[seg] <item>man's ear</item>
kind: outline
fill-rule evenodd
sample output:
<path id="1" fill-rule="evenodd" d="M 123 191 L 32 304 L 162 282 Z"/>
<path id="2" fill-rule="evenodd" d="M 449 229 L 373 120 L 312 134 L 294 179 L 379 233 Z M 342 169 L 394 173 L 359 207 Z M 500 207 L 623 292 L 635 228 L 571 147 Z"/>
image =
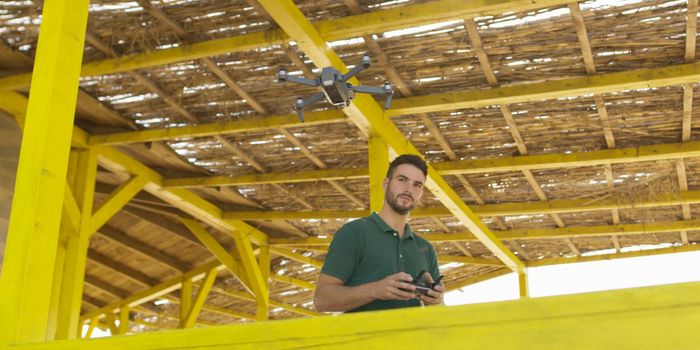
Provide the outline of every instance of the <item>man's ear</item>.
<path id="1" fill-rule="evenodd" d="M 382 186 L 385 193 L 386 193 L 388 186 L 389 182 L 389 178 L 387 177 L 385 177 L 382 183 Z"/>

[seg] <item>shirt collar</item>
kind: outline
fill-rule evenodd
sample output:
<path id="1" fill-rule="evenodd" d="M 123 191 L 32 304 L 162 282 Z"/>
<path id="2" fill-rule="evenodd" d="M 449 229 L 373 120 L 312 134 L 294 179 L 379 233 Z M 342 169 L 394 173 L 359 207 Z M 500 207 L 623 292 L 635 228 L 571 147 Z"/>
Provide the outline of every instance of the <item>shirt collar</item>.
<path id="1" fill-rule="evenodd" d="M 383 232 L 388 233 L 392 233 L 397 232 L 393 228 L 386 223 L 376 212 L 372 212 L 370 217 L 380 229 Z M 409 224 L 406 222 L 404 230 L 404 238 L 413 238 L 414 236 Z"/>

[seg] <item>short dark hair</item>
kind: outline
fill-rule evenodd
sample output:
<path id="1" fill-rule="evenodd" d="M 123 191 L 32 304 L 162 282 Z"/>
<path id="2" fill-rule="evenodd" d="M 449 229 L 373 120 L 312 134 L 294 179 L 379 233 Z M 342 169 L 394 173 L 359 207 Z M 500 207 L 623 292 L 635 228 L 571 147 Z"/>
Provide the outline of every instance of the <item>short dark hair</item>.
<path id="1" fill-rule="evenodd" d="M 419 156 L 411 154 L 403 154 L 394 159 L 390 164 L 387 173 L 386 177 L 390 179 L 392 178 L 394 171 L 399 165 L 406 164 L 410 164 L 416 167 L 421 170 L 427 178 L 428 168 L 426 162 Z"/>

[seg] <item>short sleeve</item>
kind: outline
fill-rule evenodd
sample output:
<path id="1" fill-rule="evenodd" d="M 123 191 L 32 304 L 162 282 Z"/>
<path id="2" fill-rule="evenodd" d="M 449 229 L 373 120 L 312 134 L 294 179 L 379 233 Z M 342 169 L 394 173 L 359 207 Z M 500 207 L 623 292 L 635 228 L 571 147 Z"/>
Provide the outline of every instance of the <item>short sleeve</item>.
<path id="1" fill-rule="evenodd" d="M 325 259 L 324 264 L 322 268 L 321 273 L 335 277 L 346 283 L 352 276 L 359 263 L 358 244 L 357 232 L 353 230 L 352 225 L 344 225 L 334 236 Z"/>

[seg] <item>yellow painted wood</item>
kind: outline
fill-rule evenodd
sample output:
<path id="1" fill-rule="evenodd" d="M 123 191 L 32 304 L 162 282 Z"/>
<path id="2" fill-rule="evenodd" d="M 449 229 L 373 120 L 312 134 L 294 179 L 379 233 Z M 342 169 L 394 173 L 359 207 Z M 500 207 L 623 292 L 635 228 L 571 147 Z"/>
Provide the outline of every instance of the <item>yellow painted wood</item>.
<path id="1" fill-rule="evenodd" d="M 369 175 L 367 168 L 352 168 L 353 169 L 319 170 L 315 170 L 299 172 L 243 175 L 234 177 L 219 176 L 215 176 L 175 179 L 168 179 L 164 180 L 163 185 L 167 188 L 187 188 L 203 186 L 233 186 L 270 184 L 279 183 L 290 183 L 316 181 L 320 178 L 324 180 L 346 180 L 360 178 L 365 178 Z"/>
<path id="2" fill-rule="evenodd" d="M 179 317 L 180 321 L 180 328 L 186 328 L 185 326 L 189 313 L 192 308 L 192 286 L 193 284 L 191 279 L 183 279 L 182 286 L 180 290 L 180 302 L 179 309 L 180 313 Z"/>
<path id="3" fill-rule="evenodd" d="M 122 335 L 126 334 L 128 330 L 130 308 L 127 306 L 125 306 L 120 309 L 119 316 L 119 325 L 117 330 L 117 334 Z"/>
<path id="4" fill-rule="evenodd" d="M 79 224 L 77 229 L 68 231 L 65 243 L 65 257 L 60 278 L 53 283 L 60 284 L 60 291 L 55 339 L 71 339 L 77 335 L 80 324 L 79 320 L 83 290 L 83 282 L 86 266 L 89 236 L 90 217 L 93 209 L 94 191 L 97 168 L 96 152 L 90 149 L 80 151 L 77 155 L 76 176 L 74 187 L 76 204 L 80 208 Z"/>
<path id="5" fill-rule="evenodd" d="M 685 245 L 681 246 L 675 246 L 664 248 L 624 252 L 612 254 L 605 254 L 586 256 L 560 257 L 544 259 L 533 261 L 529 261 L 527 264 L 528 267 L 536 267 L 584 262 L 601 261 L 636 257 L 651 256 L 689 252 L 700 251 L 700 246 L 696 245 Z"/>
<path id="6" fill-rule="evenodd" d="M 527 298 L 513 301 L 446 307 L 412 308 L 324 317 L 176 331 L 97 339 L 21 345 L 16 349 L 102 349 L 162 349 L 181 348 L 196 349 L 219 348 L 245 349 L 264 348 L 373 349 L 377 348 L 422 349 L 434 347 L 438 344 L 441 349 L 507 349 L 521 347 L 525 344 L 534 344 L 543 349 L 694 349 L 700 340 L 696 327 L 700 320 L 700 283 L 690 283 L 541 298 Z"/>
<path id="7" fill-rule="evenodd" d="M 700 141 L 690 141 L 692 142 L 643 146 L 636 148 L 610 149 L 586 152 L 532 155 L 486 159 L 439 162 L 431 164 L 440 175 L 477 174 L 499 172 L 518 172 L 526 170 L 537 170 L 594 166 L 599 166 L 607 164 L 618 164 L 700 157 Z M 291 173 L 274 173 L 250 175 L 234 177 L 201 177 L 164 180 L 165 187 L 182 188 L 202 186 L 232 186 L 321 181 L 365 178 L 369 177 L 369 168 L 349 168 L 347 169 L 333 169 L 306 171 Z"/>
<path id="8" fill-rule="evenodd" d="M 87 339 L 91 338 L 93 332 L 95 328 L 99 322 L 99 318 L 95 317 L 90 320 L 88 328 L 84 337 L 82 337 Z"/>
<path id="9" fill-rule="evenodd" d="M 236 250 L 229 252 L 208 232 L 197 222 L 193 220 L 181 218 L 182 223 L 210 250 L 219 261 L 229 269 L 232 273 L 250 292 L 254 294 L 254 290 L 252 286 L 248 275 L 239 252 Z"/>
<path id="10" fill-rule="evenodd" d="M 257 304 L 256 319 L 260 321 L 269 319 L 269 313 L 268 315 L 269 307 L 267 307 L 274 303 L 270 300 L 269 292 L 270 288 L 270 280 L 271 262 L 270 245 L 264 245 L 259 247 L 260 252 L 258 255 L 258 264 L 261 272 L 261 276 L 264 284 L 268 292 L 265 296 L 267 299 L 266 303 Z"/>
<path id="11" fill-rule="evenodd" d="M 519 295 L 521 298 L 525 298 L 529 296 L 528 276 L 526 271 L 521 271 L 523 272 L 518 273 L 518 277 Z"/>
<path id="12" fill-rule="evenodd" d="M 90 228 L 90 235 L 94 234 L 130 201 L 134 196 L 140 192 L 144 185 L 148 182 L 148 178 L 143 176 L 135 176 L 130 179 L 114 190 L 100 207 L 95 212 L 91 217 Z"/>
<path id="13" fill-rule="evenodd" d="M 299 253 L 295 253 L 292 249 L 277 247 L 273 246 L 271 249 L 273 253 L 301 263 L 310 265 L 315 267 L 319 269 L 323 266 L 323 262 L 303 255 Z"/>
<path id="14" fill-rule="evenodd" d="M 369 155 L 368 154 L 369 165 L 368 170 L 369 174 L 370 192 L 370 211 L 379 212 L 383 206 L 384 200 L 383 180 L 385 179 L 389 164 L 389 157 L 388 146 L 384 139 L 377 135 L 370 135 L 368 147 Z"/>
<path id="15" fill-rule="evenodd" d="M 24 121 L 26 116 L 28 103 L 27 97 L 16 92 L 6 91 L 0 93 L 0 108 L 14 117 L 20 128 L 24 129 Z M 87 147 L 88 134 L 79 128 L 74 126 L 73 131 L 73 136 L 70 144 L 74 147 L 83 148 Z"/>
<path id="16" fill-rule="evenodd" d="M 46 339 L 52 292 L 52 286 L 64 190 L 66 185 L 66 179 L 80 68 L 82 57 L 88 5 L 88 0 L 58 0 L 47 2 L 43 8 L 34 72 L 26 116 L 6 246 L 2 273 L 0 280 L 0 345 L 16 342 L 38 341 Z"/>
<path id="17" fill-rule="evenodd" d="M 183 137 L 202 137 L 245 132 L 268 130 L 272 128 L 281 128 L 299 126 L 299 120 L 297 114 L 285 114 L 287 115 L 268 116 L 257 118 L 249 118 L 242 120 L 208 123 L 191 126 L 170 128 L 154 129 L 89 136 L 88 144 L 92 146 L 98 146 L 171 140 Z M 345 121 L 346 117 L 341 111 L 335 110 L 327 110 L 329 111 L 309 112 L 305 113 L 305 126 L 331 124 Z M 3 98 L 2 92 L 0 98 Z"/>
<path id="18" fill-rule="evenodd" d="M 458 256 L 439 254 L 437 257 L 439 262 L 443 263 L 452 262 L 456 262 L 466 264 L 474 265 L 497 266 L 501 266 L 505 267 L 505 265 L 500 261 L 496 259 L 491 259 L 479 258 L 463 256 Z"/>
<path id="19" fill-rule="evenodd" d="M 267 310 L 269 306 L 269 282 L 262 276 L 261 267 L 256 259 L 250 240 L 248 238 L 253 232 L 258 230 L 242 221 L 235 221 L 228 221 L 234 226 L 235 230 L 230 233 L 235 243 L 237 251 L 241 259 L 252 289 L 256 298 L 257 310 L 261 312 L 257 317 L 258 321 L 267 319 Z"/>
<path id="20" fill-rule="evenodd" d="M 276 275 L 276 274 L 271 277 L 271 279 L 278 282 L 285 283 L 293 285 L 313 291 L 314 289 L 315 291 L 315 286 L 314 284 L 301 279 L 296 278 L 288 276 L 280 275 Z"/>
<path id="21" fill-rule="evenodd" d="M 689 192 L 658 194 L 656 199 L 650 200 L 643 200 L 633 203 L 619 203 L 608 200 L 592 201 L 588 199 L 574 200 L 556 200 L 532 202 L 524 202 L 476 205 L 470 207 L 478 217 L 527 215 L 540 214 L 567 213 L 620 209 L 648 208 L 700 203 L 700 191 L 687 191 Z M 308 219 L 357 218 L 368 215 L 370 210 L 323 211 L 314 211 L 286 212 L 282 211 L 253 211 L 227 212 L 222 215 L 228 219 L 237 219 L 263 220 Z M 445 208 L 439 207 L 416 208 L 412 213 L 412 217 L 452 216 L 451 212 Z M 540 231 L 534 230 L 526 230 L 535 234 Z M 684 224 L 678 223 L 679 227 L 692 224 Z"/>
<path id="22" fill-rule="evenodd" d="M 206 274 L 210 269 L 215 268 L 220 271 L 226 268 L 223 264 L 216 260 L 206 263 L 191 270 L 180 276 L 177 276 L 152 287 L 132 295 L 124 299 L 95 310 L 93 310 L 81 316 L 81 322 L 95 317 L 101 317 L 110 313 L 118 312 L 122 305 L 127 305 L 132 308 L 157 298 L 165 296 L 169 293 L 181 288 L 183 280 L 190 279 L 195 282 L 204 278 Z"/>
<path id="23" fill-rule="evenodd" d="M 197 295 L 190 308 L 183 324 L 182 323 L 182 328 L 190 328 L 194 326 L 195 322 L 201 311 L 203 306 L 216 278 L 218 273 L 217 269 L 213 268 L 207 272 L 205 277 L 200 285 Z"/>

